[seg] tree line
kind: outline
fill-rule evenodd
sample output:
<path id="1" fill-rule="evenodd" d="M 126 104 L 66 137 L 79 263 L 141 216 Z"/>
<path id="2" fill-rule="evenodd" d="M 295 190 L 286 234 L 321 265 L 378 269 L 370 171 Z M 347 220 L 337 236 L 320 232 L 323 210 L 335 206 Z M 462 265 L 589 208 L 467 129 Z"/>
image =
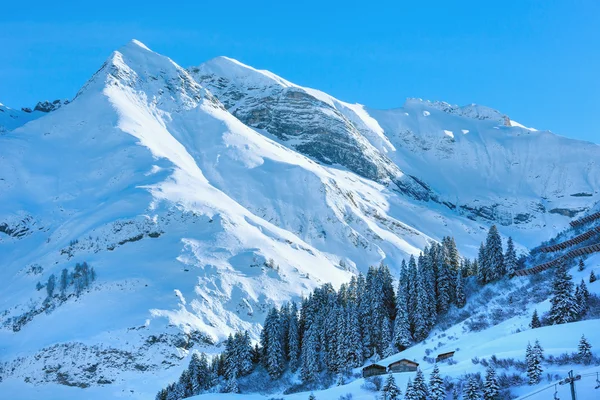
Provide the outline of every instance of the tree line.
<path id="1" fill-rule="evenodd" d="M 175 400 L 191 396 L 207 390 L 219 390 L 225 392 L 239 392 L 237 379 L 249 374 L 258 367 L 263 368 L 272 380 L 278 380 L 285 372 L 298 373 L 304 383 L 313 383 L 324 375 L 346 376 L 352 368 L 362 366 L 367 359 L 377 360 L 392 355 L 427 337 L 437 322 L 452 307 L 462 308 L 466 305 L 465 280 L 474 275 L 482 284 L 492 282 L 516 270 L 517 258 L 512 239 L 508 241 L 506 254 L 502 248 L 502 241 L 496 227 L 492 226 L 485 242 L 481 245 L 479 257 L 472 261 L 460 256 L 454 238 L 445 236 L 442 241 L 426 247 L 418 257 L 413 256 L 401 263 L 398 285 L 394 289 L 394 279 L 387 265 L 370 267 L 366 275 L 358 274 L 336 291 L 330 283 L 316 289 L 299 303 L 292 302 L 281 307 L 273 307 L 268 311 L 260 336 L 260 342 L 253 347 L 247 332 L 239 332 L 227 339 L 224 352 L 207 362 L 205 356 L 193 356 L 189 366 L 179 380 L 157 393 L 157 400 Z M 198 357 L 203 367 L 198 370 Z M 199 378 L 203 383 L 194 385 Z M 195 371 L 203 370 L 199 377 Z"/>

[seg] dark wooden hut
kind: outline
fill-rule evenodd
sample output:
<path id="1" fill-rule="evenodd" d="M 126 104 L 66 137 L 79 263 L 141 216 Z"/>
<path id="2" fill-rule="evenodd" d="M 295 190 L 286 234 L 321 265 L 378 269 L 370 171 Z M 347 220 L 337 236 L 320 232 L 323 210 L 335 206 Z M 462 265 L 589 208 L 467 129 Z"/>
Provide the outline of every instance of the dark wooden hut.
<path id="1" fill-rule="evenodd" d="M 413 361 L 406 359 L 402 359 L 389 364 L 388 369 L 391 372 L 409 372 L 416 371 L 419 365 L 419 364 Z"/>
<path id="2" fill-rule="evenodd" d="M 387 372 L 385 367 L 377 364 L 372 364 L 363 368 L 362 371 L 363 378 L 367 378 L 367 377 L 386 374 L 386 372 Z"/>
<path id="3" fill-rule="evenodd" d="M 438 362 L 452 358 L 455 352 L 453 351 L 445 353 L 443 353 L 439 354 L 436 359 L 435 361 Z"/>

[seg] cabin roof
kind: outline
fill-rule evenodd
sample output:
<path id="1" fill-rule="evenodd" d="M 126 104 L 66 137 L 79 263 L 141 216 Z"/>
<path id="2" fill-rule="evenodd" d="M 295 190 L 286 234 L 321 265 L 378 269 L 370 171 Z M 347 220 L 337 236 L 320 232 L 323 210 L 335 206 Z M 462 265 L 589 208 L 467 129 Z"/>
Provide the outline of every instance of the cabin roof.
<path id="1" fill-rule="evenodd" d="M 451 351 L 449 352 L 437 354 L 439 355 L 437 356 L 438 358 L 444 356 L 452 355 L 456 352 L 455 351 Z"/>
<path id="2" fill-rule="evenodd" d="M 416 366 L 420 365 L 416 362 L 405 358 L 404 359 L 398 360 L 391 363 L 388 365 L 390 366 L 401 363 L 409 363 Z"/>
<path id="3" fill-rule="evenodd" d="M 371 368 L 378 369 L 385 369 L 387 368 L 383 366 L 378 364 L 371 364 L 363 368 L 363 370 L 368 369 L 373 369 Z"/>

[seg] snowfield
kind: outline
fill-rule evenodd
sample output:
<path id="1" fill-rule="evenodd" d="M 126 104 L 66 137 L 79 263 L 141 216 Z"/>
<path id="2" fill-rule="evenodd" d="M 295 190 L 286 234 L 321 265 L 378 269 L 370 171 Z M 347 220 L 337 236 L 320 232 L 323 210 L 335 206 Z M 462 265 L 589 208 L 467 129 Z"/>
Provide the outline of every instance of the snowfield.
<path id="1" fill-rule="evenodd" d="M 400 109 L 381 110 L 345 103 L 317 90 L 300 87 L 269 72 L 258 70 L 224 56 L 187 70 L 135 40 L 114 52 L 69 103 L 49 103 L 43 111 L 19 111 L 0 105 L 0 392 L 14 399 L 123 398 L 146 399 L 178 377 L 193 351 L 220 353 L 222 340 L 237 330 L 248 330 L 256 340 L 268 308 L 306 295 L 328 281 L 336 287 L 381 261 L 397 272 L 402 260 L 445 236 L 454 236 L 462 254 L 474 258 L 490 224 L 497 223 L 503 236 L 513 236 L 521 253 L 558 234 L 572 219 L 596 207 L 600 194 L 600 146 L 526 128 L 491 108 L 474 105 L 462 107 L 411 99 Z M 489 356 L 523 358 L 526 342 L 539 339 L 549 355 L 573 348 L 584 331 L 594 346 L 600 347 L 600 324 L 593 320 L 529 331 L 527 317 L 520 315 L 478 333 L 463 333 L 461 323 L 431 335 L 456 337 L 434 351 L 459 349 L 455 365 L 442 365 L 441 373 L 452 377 L 479 370 L 470 359 Z M 72 286 L 48 296 L 47 281 L 85 261 L 98 275 L 80 295 Z M 334 399 L 351 392 L 355 399 L 374 399 L 358 379 L 346 385 L 315 393 L 318 399 Z M 413 358 L 419 361 L 432 343 L 422 343 L 388 359 Z M 269 398 L 273 396 L 218 394 L 198 398 Z M 404 392 L 409 374 L 399 374 L 396 379 Z M 595 393 L 588 379 L 581 381 L 588 393 Z M 589 263 L 597 272 L 600 258 L 596 255 Z M 523 395 L 537 388 L 521 387 L 515 392 Z M 305 399 L 308 393 L 277 397 Z M 530 305 L 544 312 L 547 303 Z M 589 290 L 600 294 L 598 281 Z M 548 371 L 563 375 L 565 368 Z"/>

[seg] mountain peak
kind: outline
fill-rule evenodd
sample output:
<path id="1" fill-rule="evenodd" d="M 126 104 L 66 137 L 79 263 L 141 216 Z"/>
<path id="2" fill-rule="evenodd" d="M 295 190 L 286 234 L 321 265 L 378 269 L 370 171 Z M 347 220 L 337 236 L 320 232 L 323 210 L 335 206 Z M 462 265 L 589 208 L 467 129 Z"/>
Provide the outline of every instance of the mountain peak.
<path id="1" fill-rule="evenodd" d="M 206 96 L 206 92 L 189 74 L 186 70 L 167 57 L 153 51 L 138 40 L 133 39 L 128 43 L 112 53 L 100 69 L 83 87 L 79 92 L 77 97 L 83 93 L 88 92 L 94 87 L 94 92 L 105 92 L 106 88 L 120 87 L 126 90 L 132 90 L 141 93 L 170 110 L 188 109 L 194 107 Z"/>
<path id="2" fill-rule="evenodd" d="M 295 87 L 296 85 L 267 70 L 260 70 L 245 64 L 235 59 L 224 56 L 218 56 L 196 67 L 190 69 L 195 73 L 208 76 L 215 75 L 236 83 L 242 83 L 246 86 L 271 86 L 275 85 L 285 87 Z"/>

